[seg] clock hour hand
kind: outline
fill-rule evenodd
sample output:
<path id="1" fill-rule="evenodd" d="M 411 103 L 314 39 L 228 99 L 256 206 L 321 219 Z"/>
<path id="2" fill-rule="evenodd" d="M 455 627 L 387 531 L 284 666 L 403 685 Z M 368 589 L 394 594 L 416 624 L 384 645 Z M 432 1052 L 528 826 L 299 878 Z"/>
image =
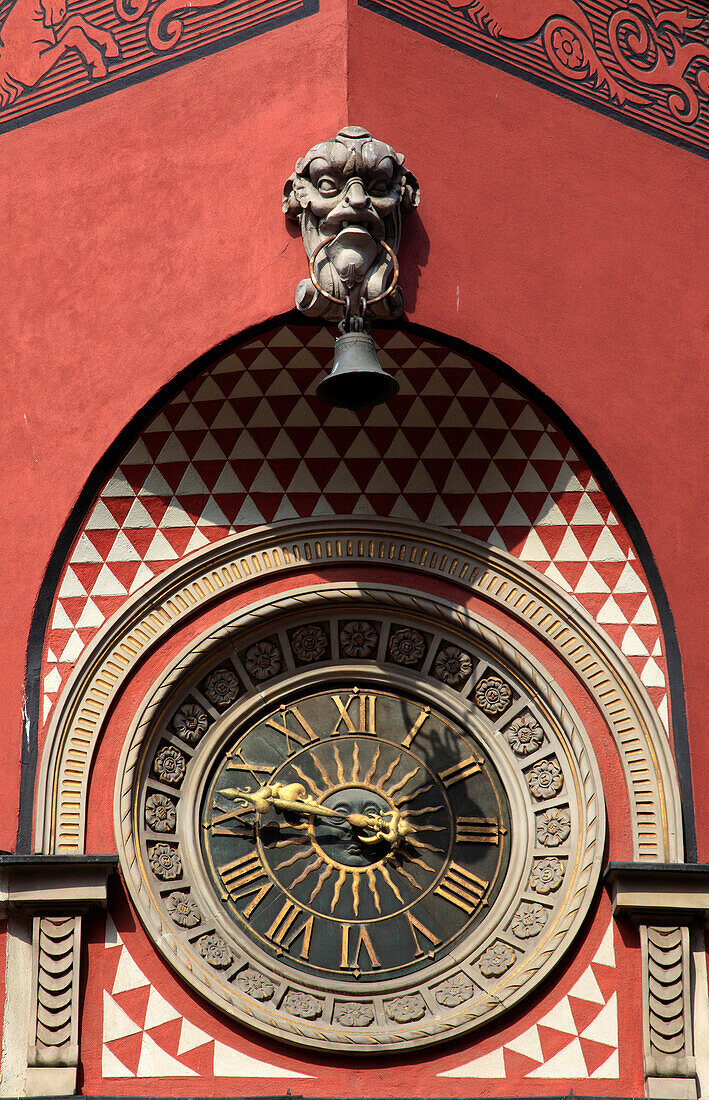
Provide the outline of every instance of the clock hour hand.
<path id="1" fill-rule="evenodd" d="M 263 786 L 253 793 L 247 788 L 242 789 L 226 788 L 218 792 L 224 797 L 234 801 L 241 800 L 251 805 L 260 813 L 265 813 L 271 808 L 313 816 L 345 821 L 357 830 L 371 831 L 374 836 L 361 838 L 364 843 L 375 844 L 383 840 L 393 843 L 414 832 L 414 828 L 398 810 L 382 815 L 366 815 L 355 813 L 349 814 L 323 806 L 307 795 L 303 784 L 277 784 Z"/>

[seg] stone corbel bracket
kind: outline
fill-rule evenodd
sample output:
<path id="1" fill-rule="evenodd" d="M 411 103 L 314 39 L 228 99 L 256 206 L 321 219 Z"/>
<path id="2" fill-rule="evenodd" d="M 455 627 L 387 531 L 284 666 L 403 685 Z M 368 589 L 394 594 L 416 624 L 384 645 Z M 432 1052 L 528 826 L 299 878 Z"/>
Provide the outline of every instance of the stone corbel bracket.
<path id="1" fill-rule="evenodd" d="M 29 1096 L 69 1095 L 75 1092 L 79 1050 L 79 992 L 82 915 L 93 908 L 106 906 L 108 877 L 118 867 L 115 855 L 0 855 L 0 871 L 5 879 L 2 902 L 3 915 L 16 918 L 9 924 L 31 926 L 31 972 L 15 976 L 31 983 L 28 1000 L 30 1005 L 25 1094 Z"/>
<path id="2" fill-rule="evenodd" d="M 639 926 L 642 962 L 643 1048 L 647 1096 L 677 1100 L 694 1100 L 698 1095 L 694 1034 L 693 992 L 695 983 L 693 968 L 693 942 L 709 915 L 709 865 L 666 863 L 610 863 L 606 875 L 606 885 L 611 897 L 614 915 L 625 914 Z"/>

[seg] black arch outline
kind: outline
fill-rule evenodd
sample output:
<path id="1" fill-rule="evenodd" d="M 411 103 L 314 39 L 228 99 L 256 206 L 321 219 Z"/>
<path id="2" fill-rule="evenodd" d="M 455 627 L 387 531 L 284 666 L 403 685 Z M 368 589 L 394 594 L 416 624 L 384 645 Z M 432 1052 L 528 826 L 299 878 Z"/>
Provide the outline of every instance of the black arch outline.
<path id="1" fill-rule="evenodd" d="M 38 750 L 39 711 L 41 697 L 40 676 L 44 638 L 56 588 L 70 548 L 89 509 L 106 478 L 145 426 L 186 383 L 238 346 L 278 326 L 312 327 L 312 323 L 292 310 L 264 321 L 228 338 L 191 363 L 155 393 L 119 433 L 92 470 L 63 527 L 51 555 L 38 593 L 28 639 L 25 690 L 25 735 L 22 740 L 20 795 L 16 849 L 19 854 L 32 851 L 32 831 Z M 691 763 L 680 651 L 670 605 L 648 542 L 633 511 L 605 462 L 559 406 L 521 374 L 490 354 L 459 339 L 449 337 L 429 327 L 402 320 L 398 328 L 447 347 L 467 358 L 474 358 L 537 405 L 564 434 L 587 465 L 631 537 L 655 601 L 665 644 L 674 738 L 674 752 L 681 794 L 686 862 L 696 862 L 697 854 Z"/>

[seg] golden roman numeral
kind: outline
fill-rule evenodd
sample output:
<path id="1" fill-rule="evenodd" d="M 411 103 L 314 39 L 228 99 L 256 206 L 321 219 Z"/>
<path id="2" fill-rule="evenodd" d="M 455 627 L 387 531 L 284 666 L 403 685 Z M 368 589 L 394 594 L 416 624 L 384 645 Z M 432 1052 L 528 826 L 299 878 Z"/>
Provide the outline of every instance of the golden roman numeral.
<path id="1" fill-rule="evenodd" d="M 457 817 L 456 822 L 456 843 L 481 843 L 498 845 L 501 831 L 498 820 L 494 819 L 471 817 Z"/>
<path id="2" fill-rule="evenodd" d="M 277 721 L 275 717 L 268 719 L 265 724 L 275 730 L 284 734 L 290 752 L 290 739 L 303 746 L 318 739 L 312 728 L 297 707 L 293 706 L 289 709 L 281 708 L 282 722 Z M 293 715 L 306 736 L 303 736 L 298 732 L 288 727 L 287 722 L 288 715 Z"/>
<path id="3" fill-rule="evenodd" d="M 247 855 L 219 867 L 219 873 L 228 892 L 234 900 L 252 894 L 256 894 L 244 911 L 244 916 L 249 917 L 256 907 L 270 891 L 272 884 L 265 871 L 258 855 L 254 854 Z"/>
<path id="4" fill-rule="evenodd" d="M 482 759 L 471 756 L 439 773 L 439 777 L 443 782 L 447 789 L 454 784 L 473 775 L 480 771 L 484 762 Z"/>
<path id="5" fill-rule="evenodd" d="M 273 766 L 258 765 L 247 762 L 240 747 L 238 747 L 227 752 L 226 754 L 230 761 L 226 766 L 227 770 L 233 770 L 248 771 L 252 773 L 263 773 L 269 775 L 273 769 Z"/>
<path id="6" fill-rule="evenodd" d="M 377 968 L 381 965 L 374 949 L 368 932 L 365 926 L 360 926 L 359 935 L 354 953 L 354 961 L 350 963 L 350 924 L 342 924 L 341 929 L 341 969 L 351 969 L 359 967 L 359 960 L 362 948 L 366 950 L 372 968 Z"/>
<path id="7" fill-rule="evenodd" d="M 288 950 L 296 940 L 303 934 L 303 943 L 301 949 L 300 958 L 308 960 L 312 935 L 314 919 L 312 915 L 305 920 L 297 920 L 304 917 L 304 910 L 290 901 L 286 901 L 266 933 L 266 936 L 279 946 Z"/>
<path id="8" fill-rule="evenodd" d="M 336 736 L 340 731 L 340 726 L 344 725 L 348 733 L 360 733 L 376 735 L 376 696 L 372 694 L 360 694 L 353 692 L 348 697 L 344 704 L 339 694 L 331 697 L 339 713 L 339 717 L 332 731 L 331 736 Z M 353 700 L 359 700 L 359 707 L 354 707 L 355 717 L 359 723 L 358 728 L 349 712 Z"/>
<path id="9" fill-rule="evenodd" d="M 430 707 L 426 706 L 420 713 L 402 743 L 403 747 L 408 748 L 411 744 L 423 725 L 430 713 Z"/>
<path id="10" fill-rule="evenodd" d="M 451 862 L 443 878 L 433 892 L 469 914 L 473 913 L 480 903 L 488 886 L 488 882 L 479 878 L 454 862 Z"/>
<path id="11" fill-rule="evenodd" d="M 417 931 L 428 940 L 433 949 L 441 943 L 440 939 L 428 929 L 415 917 L 409 911 L 406 914 L 414 941 L 416 948 L 415 954 L 417 958 L 425 953 L 420 944 L 417 934 Z M 433 950 L 429 950 L 429 954 L 433 954 Z"/>

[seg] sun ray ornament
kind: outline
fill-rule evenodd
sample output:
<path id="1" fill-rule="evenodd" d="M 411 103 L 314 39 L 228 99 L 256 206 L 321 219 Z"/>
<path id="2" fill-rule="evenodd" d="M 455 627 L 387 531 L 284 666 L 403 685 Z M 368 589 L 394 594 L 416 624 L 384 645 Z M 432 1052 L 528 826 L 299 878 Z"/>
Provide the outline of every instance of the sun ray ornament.
<path id="1" fill-rule="evenodd" d="M 295 297 L 297 308 L 308 316 L 339 322 L 333 370 L 318 386 L 317 394 L 326 404 L 353 409 L 381 404 L 397 394 L 399 384 L 380 367 L 369 330 L 372 319 L 392 320 L 403 315 L 404 297 L 398 282 L 399 268 L 397 253 L 400 244 L 402 217 L 418 205 L 421 191 L 413 174 L 403 168 L 404 157 L 361 127 L 351 126 L 341 129 L 334 139 L 316 145 L 299 159 L 284 188 L 283 207 L 285 215 L 299 222 L 309 263 L 309 277 L 299 282 Z"/>

